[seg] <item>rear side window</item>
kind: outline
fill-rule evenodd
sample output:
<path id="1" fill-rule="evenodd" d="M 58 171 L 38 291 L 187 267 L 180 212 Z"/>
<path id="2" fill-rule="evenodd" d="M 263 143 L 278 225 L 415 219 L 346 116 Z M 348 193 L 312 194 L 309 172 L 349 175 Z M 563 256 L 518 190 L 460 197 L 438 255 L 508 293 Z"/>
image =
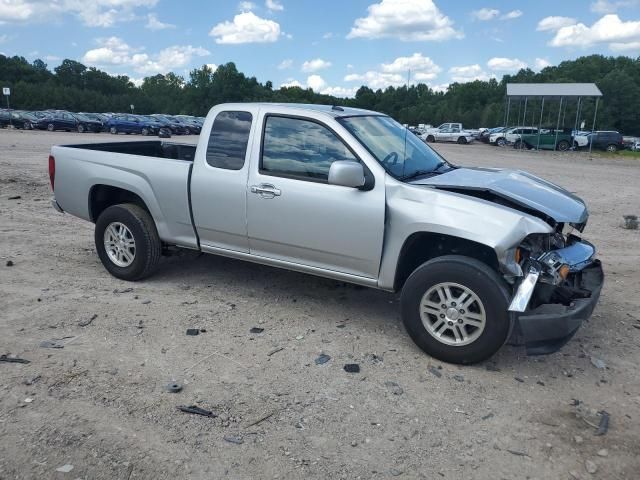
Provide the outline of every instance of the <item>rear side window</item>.
<path id="1" fill-rule="evenodd" d="M 214 167 L 232 170 L 239 170 L 244 166 L 249 137 L 252 121 L 252 117 L 251 113 L 242 111 L 225 111 L 219 113 L 215 118 L 211 132 L 207 149 L 206 159 L 208 164 Z"/>
<path id="2" fill-rule="evenodd" d="M 261 172 L 281 176 L 291 176 L 311 180 L 327 181 L 330 166 L 334 161 L 343 160 L 358 161 L 342 141 L 329 129 L 315 122 L 302 119 L 273 116 L 269 116 L 266 120 L 263 142 Z"/>

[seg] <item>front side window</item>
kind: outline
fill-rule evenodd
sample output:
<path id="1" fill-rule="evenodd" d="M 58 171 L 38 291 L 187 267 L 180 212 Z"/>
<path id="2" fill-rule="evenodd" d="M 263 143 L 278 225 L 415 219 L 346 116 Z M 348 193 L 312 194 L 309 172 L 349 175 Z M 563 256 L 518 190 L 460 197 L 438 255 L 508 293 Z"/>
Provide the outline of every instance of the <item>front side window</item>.
<path id="1" fill-rule="evenodd" d="M 263 144 L 261 171 L 267 174 L 301 177 L 305 179 L 327 181 L 330 167 L 333 162 L 345 160 L 358 161 L 342 141 L 329 129 L 315 122 L 302 119 L 273 116 L 268 116 L 266 120 Z"/>
<path id="2" fill-rule="evenodd" d="M 252 121 L 252 113 L 241 111 L 225 111 L 219 113 L 216 117 L 213 124 L 209 139 L 206 156 L 207 163 L 213 167 L 221 168 L 231 170 L 240 170 L 244 165 Z"/>

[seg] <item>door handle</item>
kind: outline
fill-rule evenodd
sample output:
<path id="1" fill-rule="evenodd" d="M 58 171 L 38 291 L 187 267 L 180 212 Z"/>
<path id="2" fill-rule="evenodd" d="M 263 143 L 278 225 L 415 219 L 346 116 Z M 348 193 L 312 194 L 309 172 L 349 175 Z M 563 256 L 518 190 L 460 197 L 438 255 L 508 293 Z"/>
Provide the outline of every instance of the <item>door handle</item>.
<path id="1" fill-rule="evenodd" d="M 276 196 L 280 196 L 282 191 L 271 184 L 260 184 L 258 185 L 252 185 L 250 188 L 251 192 L 260 195 L 264 198 L 272 198 Z"/>

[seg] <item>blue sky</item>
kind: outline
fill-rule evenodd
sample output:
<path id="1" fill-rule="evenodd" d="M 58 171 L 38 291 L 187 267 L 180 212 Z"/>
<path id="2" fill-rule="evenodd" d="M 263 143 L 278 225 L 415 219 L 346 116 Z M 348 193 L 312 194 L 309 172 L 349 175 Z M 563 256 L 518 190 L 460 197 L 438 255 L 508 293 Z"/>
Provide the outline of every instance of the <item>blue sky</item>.
<path id="1" fill-rule="evenodd" d="M 344 96 L 352 95 L 362 83 L 375 88 L 404 84 L 410 69 L 413 83 L 419 81 L 440 90 L 450 83 L 501 76 L 527 66 L 535 70 L 580 56 L 595 53 L 638 57 L 640 53 L 640 0 L 580 0 L 521 2 L 508 1 L 380 0 L 261 0 L 252 1 L 88 0 L 0 0 L 0 52 L 6 55 L 21 55 L 30 60 L 41 57 L 52 69 L 64 58 L 71 58 L 112 73 L 127 74 L 138 82 L 145 76 L 172 71 L 187 77 L 190 69 L 206 64 L 213 66 L 233 60 L 240 70 L 262 82 L 270 79 L 276 88 L 283 84 L 309 86 L 315 90 Z"/>

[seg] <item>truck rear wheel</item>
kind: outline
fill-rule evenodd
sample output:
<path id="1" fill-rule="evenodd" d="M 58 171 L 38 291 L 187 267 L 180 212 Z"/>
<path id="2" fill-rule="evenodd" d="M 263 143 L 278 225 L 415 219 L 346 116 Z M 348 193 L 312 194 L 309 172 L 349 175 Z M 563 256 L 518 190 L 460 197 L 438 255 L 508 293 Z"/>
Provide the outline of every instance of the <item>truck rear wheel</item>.
<path id="1" fill-rule="evenodd" d="M 105 268 L 114 276 L 123 280 L 134 281 L 140 280 L 150 275 L 158 264 L 161 254 L 161 242 L 153 219 L 146 210 L 137 205 L 131 204 L 118 204 L 105 209 L 98 218 L 95 228 L 95 243 L 98 254 Z"/>
<path id="2" fill-rule="evenodd" d="M 482 361 L 492 356 L 506 341 L 511 329 L 511 315 L 508 311 L 509 293 L 505 283 L 496 272 L 485 264 L 473 258 L 456 255 L 448 255 L 431 260 L 418 267 L 407 280 L 402 290 L 401 301 L 402 318 L 407 331 L 415 343 L 428 354 L 442 361 L 458 364 L 469 364 Z"/>

